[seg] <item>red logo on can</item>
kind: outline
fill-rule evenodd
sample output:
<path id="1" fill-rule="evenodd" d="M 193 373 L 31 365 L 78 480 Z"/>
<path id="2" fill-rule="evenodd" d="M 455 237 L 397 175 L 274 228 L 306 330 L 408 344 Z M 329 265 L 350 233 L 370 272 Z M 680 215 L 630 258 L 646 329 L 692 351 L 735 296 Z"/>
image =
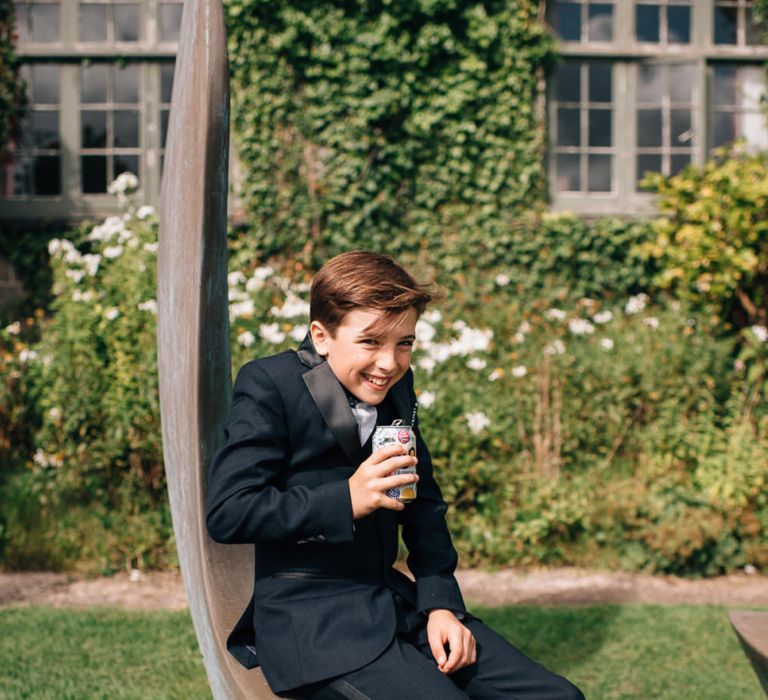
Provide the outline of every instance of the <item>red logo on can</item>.
<path id="1" fill-rule="evenodd" d="M 403 444 L 408 444 L 411 440 L 411 436 L 409 431 L 404 430 L 400 430 L 397 435 L 398 440 Z"/>

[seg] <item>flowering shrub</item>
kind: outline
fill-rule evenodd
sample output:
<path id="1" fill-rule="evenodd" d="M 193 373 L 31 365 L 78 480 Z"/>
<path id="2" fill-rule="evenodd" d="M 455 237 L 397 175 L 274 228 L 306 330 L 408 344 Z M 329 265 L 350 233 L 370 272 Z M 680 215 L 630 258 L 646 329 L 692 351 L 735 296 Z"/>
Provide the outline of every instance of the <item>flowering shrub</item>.
<path id="1" fill-rule="evenodd" d="M 478 280 L 461 271 L 442 275 L 449 292 L 444 303 L 427 311 L 418 322 L 414 366 L 421 424 L 451 511 L 450 523 L 464 564 L 567 563 L 709 575 L 747 565 L 768 566 L 768 401 L 768 329 L 757 322 L 736 335 L 722 335 L 719 320 L 682 303 L 641 292 L 611 296 L 525 294 L 507 265 Z M 130 195 L 136 180 L 123 175 L 111 188 L 124 199 L 125 214 L 50 242 L 54 300 L 50 319 L 27 320 L 0 329 L 3 369 L 0 392 L 0 457 L 25 468 L 5 477 L 0 518 L 0 548 L 6 566 L 68 566 L 80 561 L 103 568 L 167 564 L 174 556 L 162 467 L 155 353 L 155 267 L 157 219 L 151 207 L 134 208 Z M 259 260 L 234 236 L 228 280 L 233 372 L 247 360 L 297 346 L 307 332 L 309 272 L 294 260 Z"/>

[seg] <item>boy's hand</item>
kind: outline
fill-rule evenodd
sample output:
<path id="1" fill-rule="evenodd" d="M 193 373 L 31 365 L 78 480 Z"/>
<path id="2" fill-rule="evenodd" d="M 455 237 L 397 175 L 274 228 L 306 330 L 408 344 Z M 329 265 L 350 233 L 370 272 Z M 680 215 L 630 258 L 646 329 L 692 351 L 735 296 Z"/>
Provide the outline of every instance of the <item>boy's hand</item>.
<path id="1" fill-rule="evenodd" d="M 460 622 L 452 611 L 444 609 L 435 609 L 430 611 L 427 626 L 428 641 L 433 655 L 440 671 L 447 674 L 474 663 L 476 659 L 476 641 L 469 629 Z M 446 655 L 446 642 L 449 648 L 450 653 Z"/>
<path id="2" fill-rule="evenodd" d="M 414 483 L 419 480 L 417 474 L 389 475 L 396 470 L 417 465 L 417 458 L 405 453 L 406 447 L 399 444 L 383 447 L 375 452 L 361 464 L 349 480 L 349 485 L 352 507 L 353 519 L 359 519 L 380 508 L 395 510 L 402 510 L 405 506 L 401 502 L 386 495 L 387 489 Z"/>

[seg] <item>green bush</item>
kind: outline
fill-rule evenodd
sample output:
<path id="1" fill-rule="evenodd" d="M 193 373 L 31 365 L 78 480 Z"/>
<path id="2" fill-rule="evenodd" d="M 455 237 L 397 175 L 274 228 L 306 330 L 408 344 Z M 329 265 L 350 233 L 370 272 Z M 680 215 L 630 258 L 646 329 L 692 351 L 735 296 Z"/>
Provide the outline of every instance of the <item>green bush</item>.
<path id="1" fill-rule="evenodd" d="M 661 269 L 656 282 L 664 289 L 673 289 L 676 296 L 713 312 L 739 327 L 768 323 L 768 169 L 768 153 L 752 155 L 735 150 L 729 153 L 724 151 L 701 167 L 691 166 L 672 178 L 653 174 L 644 183 L 658 193 L 661 215 L 654 224 L 655 240 L 642 246 L 646 254 L 658 259 Z"/>
<path id="2" fill-rule="evenodd" d="M 10 139 L 16 121 L 15 114 L 23 99 L 23 83 L 19 74 L 19 68 L 14 46 L 15 20 L 15 8 L 13 0 L 0 0 L 0 159 L 4 154 L 5 148 Z"/>
<path id="3" fill-rule="evenodd" d="M 509 216 L 544 199 L 542 119 L 536 108 L 544 65 L 551 59 L 553 44 L 538 17 L 538 4 L 532 0 L 469 3 L 452 0 L 394 0 L 378 2 L 227 0 L 235 139 L 246 176 L 241 184 L 249 229 L 261 253 L 288 252 L 310 263 L 354 246 L 388 251 L 396 255 L 439 247 L 472 231 L 490 240 L 504 229 Z"/>

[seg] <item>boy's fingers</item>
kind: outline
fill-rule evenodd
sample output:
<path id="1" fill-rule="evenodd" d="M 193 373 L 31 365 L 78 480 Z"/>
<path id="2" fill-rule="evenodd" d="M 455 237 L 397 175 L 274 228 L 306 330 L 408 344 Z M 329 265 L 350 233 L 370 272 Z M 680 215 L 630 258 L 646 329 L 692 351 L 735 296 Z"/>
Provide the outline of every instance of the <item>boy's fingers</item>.
<path id="1" fill-rule="evenodd" d="M 398 444 L 392 444 L 381 448 L 372 453 L 369 459 L 371 463 L 376 464 L 380 463 L 391 457 L 398 456 L 406 454 L 406 449 L 404 445 Z"/>
<path id="2" fill-rule="evenodd" d="M 379 477 L 386 477 L 392 472 L 398 469 L 407 468 L 415 466 L 417 462 L 415 458 L 408 455 L 403 455 L 396 457 L 392 457 L 383 462 L 373 465 L 372 469 L 372 473 Z"/>
<path id="3" fill-rule="evenodd" d="M 441 670 L 447 659 L 443 643 L 439 633 L 428 630 L 428 640 L 431 651 L 438 666 Z"/>

